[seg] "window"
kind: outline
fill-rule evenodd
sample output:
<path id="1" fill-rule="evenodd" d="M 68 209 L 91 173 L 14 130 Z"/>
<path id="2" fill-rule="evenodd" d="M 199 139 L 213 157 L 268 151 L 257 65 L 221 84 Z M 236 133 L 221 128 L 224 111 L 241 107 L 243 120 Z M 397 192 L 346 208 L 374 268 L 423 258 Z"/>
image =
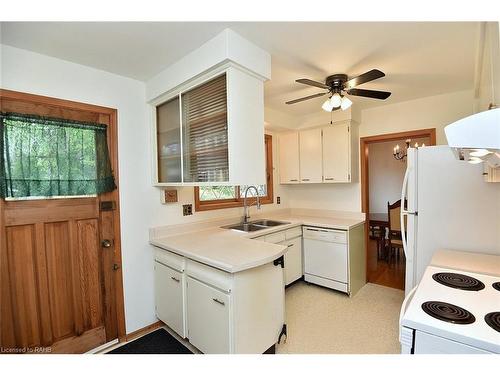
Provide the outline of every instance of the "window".
<path id="1" fill-rule="evenodd" d="M 101 124 L 12 113 L 0 113 L 0 198 L 52 197 L 94 195 L 114 190 L 116 187 L 112 173 L 107 144 L 106 126 Z"/>
<path id="2" fill-rule="evenodd" d="M 196 211 L 201 211 L 237 207 L 243 206 L 243 199 L 246 186 L 202 186 L 194 188 L 195 202 L 195 207 Z M 265 141 L 266 163 L 266 177 L 267 183 L 264 185 L 257 186 L 261 203 L 266 204 L 273 203 L 273 175 L 272 152 L 272 136 L 265 134 Z M 255 198 L 255 192 L 251 189 L 248 193 L 248 197 Z M 255 201 L 254 199 L 249 201 Z"/>

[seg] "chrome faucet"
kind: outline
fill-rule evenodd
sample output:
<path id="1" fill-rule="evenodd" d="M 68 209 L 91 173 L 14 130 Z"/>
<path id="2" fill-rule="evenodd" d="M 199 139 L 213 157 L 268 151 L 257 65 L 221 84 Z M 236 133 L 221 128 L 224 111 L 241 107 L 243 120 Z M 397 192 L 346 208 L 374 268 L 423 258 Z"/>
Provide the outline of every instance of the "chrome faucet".
<path id="1" fill-rule="evenodd" d="M 245 191 L 244 198 L 244 210 L 243 223 L 248 223 L 248 221 L 250 217 L 247 204 L 247 196 L 248 192 L 252 187 L 254 190 L 256 195 L 256 199 L 257 209 L 260 209 L 261 206 L 260 201 L 258 190 L 255 186 L 248 186 Z"/>

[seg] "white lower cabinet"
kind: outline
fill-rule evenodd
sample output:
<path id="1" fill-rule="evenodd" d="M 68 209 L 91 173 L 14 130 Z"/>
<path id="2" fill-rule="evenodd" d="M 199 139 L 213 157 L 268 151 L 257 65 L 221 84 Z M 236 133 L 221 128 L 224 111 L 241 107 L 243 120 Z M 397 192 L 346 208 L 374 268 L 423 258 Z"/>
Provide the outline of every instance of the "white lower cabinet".
<path id="1" fill-rule="evenodd" d="M 263 353 L 277 342 L 284 325 L 284 297 L 283 270 L 279 264 L 270 263 L 236 273 L 229 273 L 186 258 L 158 248 L 155 254 L 155 277 L 156 311 L 157 317 L 184 338 L 188 338 L 191 344 L 204 353 L 210 354 L 221 353 L 256 354 Z"/>
<path id="2" fill-rule="evenodd" d="M 300 226 L 286 230 L 280 231 L 259 237 L 258 239 L 268 242 L 277 244 L 286 245 L 288 248 L 284 256 L 284 282 L 286 286 L 299 279 L 303 276 L 303 261 L 302 238 L 302 230 Z"/>
<path id="3" fill-rule="evenodd" d="M 295 239 L 289 240 L 284 243 L 289 248 L 284 258 L 285 264 L 284 272 L 285 276 L 285 285 L 288 285 L 297 280 L 301 278 L 303 274 L 302 259 L 302 237 L 296 237 Z"/>
<path id="4" fill-rule="evenodd" d="M 157 317 L 183 338 L 186 338 L 185 311 L 185 276 L 183 270 L 183 258 L 173 254 L 170 254 L 164 251 L 157 250 L 157 254 L 155 261 L 155 297 L 156 313 Z"/>
<path id="5" fill-rule="evenodd" d="M 201 351 L 208 354 L 222 354 L 230 352 L 230 296 L 208 285 L 187 276 L 187 300 L 188 310 L 187 314 L 188 332 L 189 342 Z"/>

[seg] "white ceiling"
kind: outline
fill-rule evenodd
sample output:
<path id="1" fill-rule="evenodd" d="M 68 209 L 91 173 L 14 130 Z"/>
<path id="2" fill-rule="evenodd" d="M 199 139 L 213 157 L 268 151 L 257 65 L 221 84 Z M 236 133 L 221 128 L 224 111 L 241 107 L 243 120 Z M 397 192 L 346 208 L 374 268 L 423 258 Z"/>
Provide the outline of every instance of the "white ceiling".
<path id="1" fill-rule="evenodd" d="M 392 91 L 392 96 L 385 101 L 355 97 L 352 102 L 363 108 L 449 92 L 473 88 L 474 73 L 479 27 L 478 22 L 452 22 L 432 23 L 402 22 L 398 23 L 380 22 L 347 23 L 335 22 L 262 22 L 240 23 L 212 22 L 174 23 L 170 22 L 144 23 L 116 22 L 79 23 L 3 22 L 1 31 L 2 43 L 48 55 L 144 81 L 150 78 L 227 27 L 232 29 L 272 54 L 272 80 L 265 84 L 265 96 L 266 106 L 295 115 L 304 115 L 318 111 L 324 98 L 319 98 L 289 106 L 283 102 L 322 91 L 293 82 L 299 78 L 309 78 L 323 82 L 327 75 L 343 72 L 353 77 L 374 68 L 384 71 L 387 76 L 359 87 Z"/>

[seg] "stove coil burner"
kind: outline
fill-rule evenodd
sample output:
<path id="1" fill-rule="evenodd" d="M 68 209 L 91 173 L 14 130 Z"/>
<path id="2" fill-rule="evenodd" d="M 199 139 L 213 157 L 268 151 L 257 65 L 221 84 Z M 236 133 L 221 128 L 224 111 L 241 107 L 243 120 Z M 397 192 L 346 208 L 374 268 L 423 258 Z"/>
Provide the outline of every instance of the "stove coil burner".
<path id="1" fill-rule="evenodd" d="M 486 315 L 484 319 L 487 324 L 492 328 L 498 332 L 500 332 L 500 312 L 491 312 Z"/>
<path id="2" fill-rule="evenodd" d="M 451 304 L 439 301 L 429 301 L 423 303 L 421 307 L 426 313 L 435 318 L 443 321 L 452 323 L 457 324 L 470 324 L 475 322 L 475 317 L 468 311 L 458 306 Z"/>
<path id="3" fill-rule="evenodd" d="M 492 287 L 498 291 L 500 291 L 500 282 L 496 282 L 492 284 Z"/>
<path id="4" fill-rule="evenodd" d="M 469 276 L 461 274 L 443 272 L 441 273 L 432 274 L 432 278 L 439 283 L 446 286 L 462 290 L 471 291 L 478 291 L 484 289 L 486 285 L 479 280 Z"/>

